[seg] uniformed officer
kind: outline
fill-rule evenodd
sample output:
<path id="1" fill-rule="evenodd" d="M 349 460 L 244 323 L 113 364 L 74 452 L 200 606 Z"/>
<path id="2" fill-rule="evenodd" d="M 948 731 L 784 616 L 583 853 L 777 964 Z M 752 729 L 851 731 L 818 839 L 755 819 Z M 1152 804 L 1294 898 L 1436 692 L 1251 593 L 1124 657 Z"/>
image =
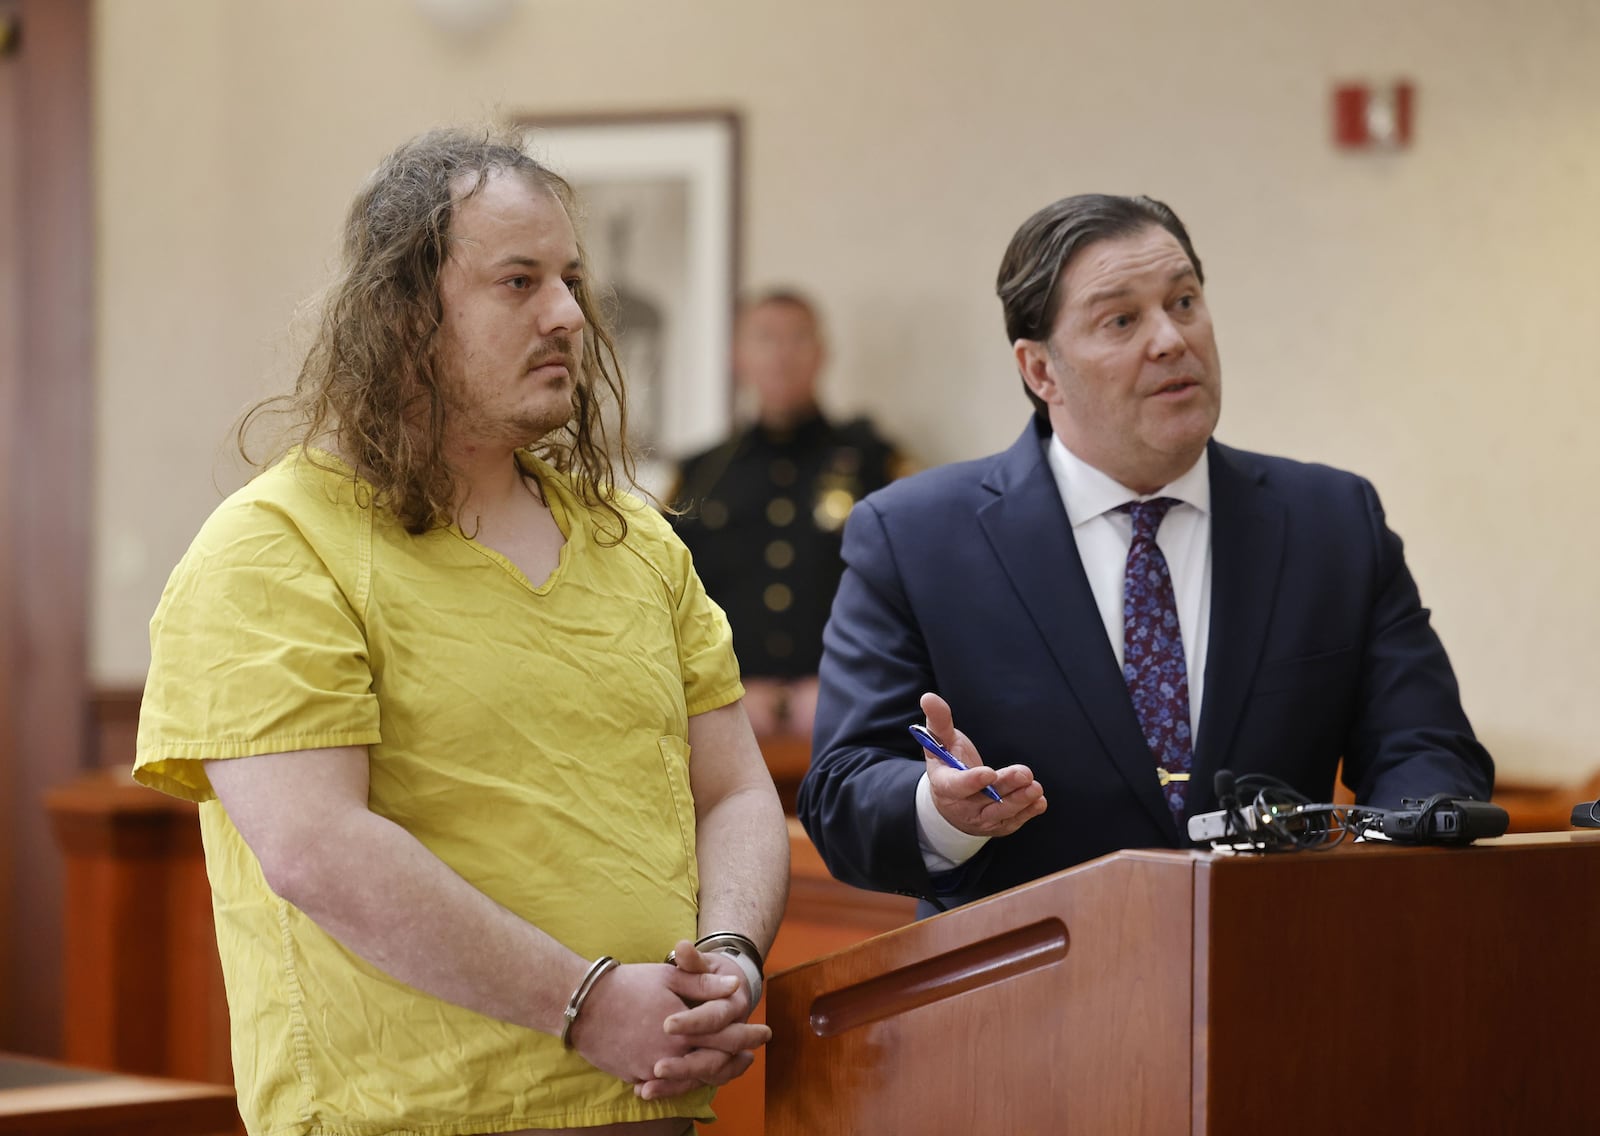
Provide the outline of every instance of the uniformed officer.
<path id="1" fill-rule="evenodd" d="M 732 359 L 736 380 L 758 406 L 756 420 L 722 444 L 685 461 L 672 502 L 683 511 L 676 522 L 706 589 L 728 614 L 746 689 L 745 705 L 757 734 L 810 733 L 823 628 L 842 572 L 840 549 L 842 526 L 856 500 L 905 472 L 905 462 L 864 418 L 836 425 L 821 415 L 815 395 L 826 352 L 815 307 L 802 293 L 774 289 L 743 302 L 736 324 Z"/>

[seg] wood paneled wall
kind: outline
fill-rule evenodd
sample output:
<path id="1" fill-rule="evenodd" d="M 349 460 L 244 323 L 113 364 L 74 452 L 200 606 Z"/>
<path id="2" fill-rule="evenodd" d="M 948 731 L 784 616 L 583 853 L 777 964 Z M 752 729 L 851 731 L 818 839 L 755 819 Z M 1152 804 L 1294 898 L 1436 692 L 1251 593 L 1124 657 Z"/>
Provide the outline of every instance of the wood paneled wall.
<path id="1" fill-rule="evenodd" d="M 62 864 L 42 805 L 46 791 L 73 778 L 84 764 L 87 596 L 93 427 L 93 258 L 90 164 L 90 0 L 0 0 L 0 13 L 15 18 L 20 29 L 17 48 L 0 63 L 0 310 L 0 618 L 0 844 L 0 1048 L 53 1056 L 60 1045 Z"/>
<path id="2" fill-rule="evenodd" d="M 18 250 L 21 187 L 18 133 L 20 93 L 16 66 L 9 52 L 0 55 L 0 435 L 10 448 L 11 424 L 17 419 L 21 342 L 21 271 Z M 0 1038 L 10 1037 L 6 1024 L 14 1017 L 11 992 L 13 921 L 11 901 L 15 854 L 8 832 L 17 791 L 11 746 L 15 720 L 10 676 L 15 673 L 11 614 L 15 592 L 12 557 L 0 546 L 0 830 L 0 954 Z M 0 453 L 0 534 L 14 531 L 11 463 Z M 9 44 L 18 20 L 11 4 L 0 3 L 0 32 Z"/>

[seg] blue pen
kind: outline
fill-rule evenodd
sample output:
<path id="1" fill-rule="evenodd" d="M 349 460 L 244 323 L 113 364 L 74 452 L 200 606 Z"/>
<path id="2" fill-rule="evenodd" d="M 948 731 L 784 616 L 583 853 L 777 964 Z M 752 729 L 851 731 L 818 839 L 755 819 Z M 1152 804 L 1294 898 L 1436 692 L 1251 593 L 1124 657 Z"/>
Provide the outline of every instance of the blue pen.
<path id="1" fill-rule="evenodd" d="M 923 725 L 912 725 L 908 728 L 912 734 L 923 747 L 950 766 L 961 771 L 966 771 L 969 767 L 947 750 Z M 984 788 L 984 792 L 996 802 L 1004 800 L 991 785 Z"/>

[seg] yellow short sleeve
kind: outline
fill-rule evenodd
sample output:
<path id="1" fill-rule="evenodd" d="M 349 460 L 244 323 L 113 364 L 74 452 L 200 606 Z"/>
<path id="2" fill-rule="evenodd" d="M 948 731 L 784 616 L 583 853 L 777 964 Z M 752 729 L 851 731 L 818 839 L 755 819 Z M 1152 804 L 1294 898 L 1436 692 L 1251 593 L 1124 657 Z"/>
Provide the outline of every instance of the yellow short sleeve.
<path id="1" fill-rule="evenodd" d="M 202 760 L 379 742 L 379 717 L 359 604 L 363 596 L 363 523 L 370 523 L 370 510 L 337 510 L 290 475 L 269 473 L 226 502 L 210 519 L 172 575 L 151 623 L 152 660 L 141 709 L 135 778 L 152 788 L 200 802 L 214 798 Z"/>
<path id="2" fill-rule="evenodd" d="M 692 716 L 725 706 L 743 697 L 737 658 L 734 652 L 731 627 L 723 610 L 708 596 L 693 566 L 691 553 L 664 519 L 653 510 L 642 506 L 629 514 L 629 525 L 637 527 L 652 550 L 652 558 L 664 575 L 674 603 L 674 617 L 687 713 Z"/>

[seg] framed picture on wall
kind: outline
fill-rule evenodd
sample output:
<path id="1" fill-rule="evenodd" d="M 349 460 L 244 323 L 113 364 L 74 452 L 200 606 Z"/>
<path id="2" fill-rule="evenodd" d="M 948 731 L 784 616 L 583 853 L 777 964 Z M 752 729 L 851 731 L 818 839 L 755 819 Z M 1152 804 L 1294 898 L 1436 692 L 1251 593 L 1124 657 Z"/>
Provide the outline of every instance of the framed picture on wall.
<path id="1" fill-rule="evenodd" d="M 581 204 L 580 222 L 591 278 L 613 297 L 618 349 L 627 380 L 630 434 L 642 457 L 638 481 L 657 495 L 668 491 L 674 461 L 723 439 L 731 428 L 733 401 L 729 353 L 738 280 L 740 126 L 733 111 L 520 118 L 532 154 L 571 182 Z"/>

